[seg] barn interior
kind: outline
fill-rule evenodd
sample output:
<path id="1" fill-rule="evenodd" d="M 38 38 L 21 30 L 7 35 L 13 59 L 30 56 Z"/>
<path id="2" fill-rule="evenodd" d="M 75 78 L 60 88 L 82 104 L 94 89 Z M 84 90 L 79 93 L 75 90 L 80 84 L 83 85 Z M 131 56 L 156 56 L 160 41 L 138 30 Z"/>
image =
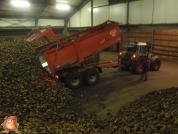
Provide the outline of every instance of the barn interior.
<path id="1" fill-rule="evenodd" d="M 77 0 L 0 0 L 0 59 L 1 63 L 0 68 L 0 120 L 2 124 L 0 131 L 13 134 L 19 132 L 19 134 L 47 134 L 51 133 L 58 134 L 147 134 L 153 133 L 158 134 L 174 134 L 178 133 L 178 68 L 178 33 L 177 0 Z M 92 55 L 83 60 L 78 53 L 84 51 L 85 47 L 81 49 L 76 47 L 75 51 L 78 57 L 78 64 L 73 65 L 72 63 L 67 64 L 62 69 L 60 68 L 56 71 L 53 67 L 55 75 L 49 75 L 45 68 L 47 64 L 51 64 L 45 56 L 45 65 L 40 61 L 38 48 L 44 47 L 44 40 L 37 40 L 32 43 L 28 41 L 30 32 L 37 30 L 34 35 L 36 37 L 44 32 L 40 29 L 48 30 L 50 26 L 59 40 L 58 44 L 48 50 L 43 49 L 42 54 L 55 52 L 56 54 L 59 48 L 62 51 L 65 46 L 60 45 L 75 34 L 93 28 L 95 33 L 102 33 L 94 27 L 101 26 L 105 21 L 109 26 L 104 29 L 111 27 L 114 21 L 117 23 L 116 32 L 119 39 L 113 44 L 109 44 L 104 49 L 95 51 L 93 46 L 107 42 L 108 36 L 103 35 L 99 43 L 91 44 Z M 140 80 L 141 72 L 134 72 L 132 65 L 133 61 L 129 63 L 129 68 L 122 68 L 121 63 L 122 57 L 118 57 L 120 53 L 129 54 L 127 45 L 131 42 L 139 42 L 149 44 L 150 48 L 151 59 L 146 60 L 150 62 L 147 81 Z M 81 41 L 89 42 L 87 36 L 79 40 L 80 44 L 76 40 L 69 41 L 67 46 L 85 45 Z M 95 68 L 90 82 L 97 80 L 94 84 L 87 83 L 85 73 L 89 72 L 87 68 Z M 8 127 L 6 121 L 12 117 L 16 117 L 16 122 L 13 129 Z M 69 83 L 67 76 L 77 70 L 73 85 Z M 92 34 L 88 37 L 93 37 L 91 40 L 96 43 L 100 35 Z M 53 61 L 57 60 L 61 61 L 74 53 L 70 52 L 60 59 L 52 58 Z M 105 67 L 99 64 L 106 61 L 111 61 L 112 65 Z M 160 59 L 155 66 L 160 66 L 155 70 L 152 66 L 155 59 Z M 80 87 L 74 88 L 79 81 Z M 139 57 L 141 53 L 132 53 Z M 110 36 L 116 36 L 111 33 Z M 55 43 L 58 41 L 54 39 Z M 97 63 L 94 65 L 90 64 Z"/>

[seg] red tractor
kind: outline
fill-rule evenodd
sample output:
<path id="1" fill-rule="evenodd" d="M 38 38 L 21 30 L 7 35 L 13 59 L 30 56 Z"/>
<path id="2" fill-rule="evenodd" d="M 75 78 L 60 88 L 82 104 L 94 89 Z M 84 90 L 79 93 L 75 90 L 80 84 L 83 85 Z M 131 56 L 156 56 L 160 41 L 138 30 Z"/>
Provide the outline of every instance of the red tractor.
<path id="1" fill-rule="evenodd" d="M 119 52 L 119 57 L 121 65 L 120 64 L 122 70 L 127 70 L 131 69 L 134 74 L 141 74 L 141 73 L 143 69 L 143 61 L 146 59 L 149 65 L 149 69 L 154 71 L 158 71 L 161 65 L 161 61 L 160 60 L 157 56 L 153 56 L 151 52 L 151 45 L 146 44 L 148 43 L 138 42 L 130 42 L 127 47 L 127 50 L 122 52 Z"/>

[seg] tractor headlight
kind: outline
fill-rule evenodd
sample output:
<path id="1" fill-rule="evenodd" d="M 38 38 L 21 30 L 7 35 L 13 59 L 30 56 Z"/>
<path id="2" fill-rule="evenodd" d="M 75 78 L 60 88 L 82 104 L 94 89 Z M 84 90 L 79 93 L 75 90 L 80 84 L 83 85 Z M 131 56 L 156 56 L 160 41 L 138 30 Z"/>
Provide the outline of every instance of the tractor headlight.
<path id="1" fill-rule="evenodd" d="M 118 58 L 122 58 L 121 57 L 123 53 L 121 52 L 119 52 Z"/>
<path id="2" fill-rule="evenodd" d="M 132 54 L 132 58 L 135 58 L 136 57 L 135 53 L 133 56 Z"/>

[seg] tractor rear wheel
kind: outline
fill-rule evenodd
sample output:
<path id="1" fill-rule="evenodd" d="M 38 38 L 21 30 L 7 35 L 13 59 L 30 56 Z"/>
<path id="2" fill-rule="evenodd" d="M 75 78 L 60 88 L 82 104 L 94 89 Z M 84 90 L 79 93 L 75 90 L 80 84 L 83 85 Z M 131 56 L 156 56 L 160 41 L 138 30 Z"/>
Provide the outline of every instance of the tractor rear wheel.
<path id="1" fill-rule="evenodd" d="M 151 70 L 156 71 L 158 71 L 161 65 L 161 60 L 157 58 L 157 59 L 154 60 L 151 64 Z"/>
<path id="2" fill-rule="evenodd" d="M 66 75 L 65 80 L 65 85 L 69 88 L 73 90 L 81 87 L 82 83 L 83 83 L 82 74 L 78 72 L 70 72 Z"/>
<path id="3" fill-rule="evenodd" d="M 131 68 L 132 72 L 135 74 L 141 74 L 143 70 L 143 61 L 147 59 L 144 57 L 140 57 L 138 60 L 134 61 L 132 61 Z"/>
<path id="4" fill-rule="evenodd" d="M 90 68 L 92 69 L 87 69 L 84 73 L 83 78 L 84 76 L 84 83 L 87 85 L 94 85 L 98 83 L 100 78 L 99 72 L 94 68 Z"/>

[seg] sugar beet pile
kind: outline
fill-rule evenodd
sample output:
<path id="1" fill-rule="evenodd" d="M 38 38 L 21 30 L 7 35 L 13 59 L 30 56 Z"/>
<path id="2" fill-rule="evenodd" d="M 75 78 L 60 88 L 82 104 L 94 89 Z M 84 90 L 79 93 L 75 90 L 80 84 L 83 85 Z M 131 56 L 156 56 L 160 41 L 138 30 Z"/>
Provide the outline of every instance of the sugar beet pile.
<path id="1" fill-rule="evenodd" d="M 141 134 L 148 134 L 152 133 L 159 134 L 174 134 L 178 133 L 178 88 L 172 88 L 158 91 L 154 91 L 127 105 L 129 106 L 122 107 L 118 113 L 114 114 L 108 114 L 104 117 L 100 117 L 96 115 L 88 115 L 82 116 L 78 113 L 67 114 L 64 112 L 60 112 L 61 108 L 67 106 L 73 99 L 73 91 L 69 90 L 61 83 L 56 83 L 50 80 L 46 79 L 46 76 L 35 54 L 35 48 L 40 45 L 36 43 L 33 45 L 27 43 L 24 38 L 18 37 L 2 37 L 0 40 L 0 86 L 1 84 L 0 93 L 0 123 L 2 123 L 5 116 L 14 115 L 18 117 L 18 122 L 20 125 L 19 130 L 21 134 L 60 134 L 107 134 L 130 134 L 134 133 Z M 1 127 L 0 132 L 4 129 Z"/>

